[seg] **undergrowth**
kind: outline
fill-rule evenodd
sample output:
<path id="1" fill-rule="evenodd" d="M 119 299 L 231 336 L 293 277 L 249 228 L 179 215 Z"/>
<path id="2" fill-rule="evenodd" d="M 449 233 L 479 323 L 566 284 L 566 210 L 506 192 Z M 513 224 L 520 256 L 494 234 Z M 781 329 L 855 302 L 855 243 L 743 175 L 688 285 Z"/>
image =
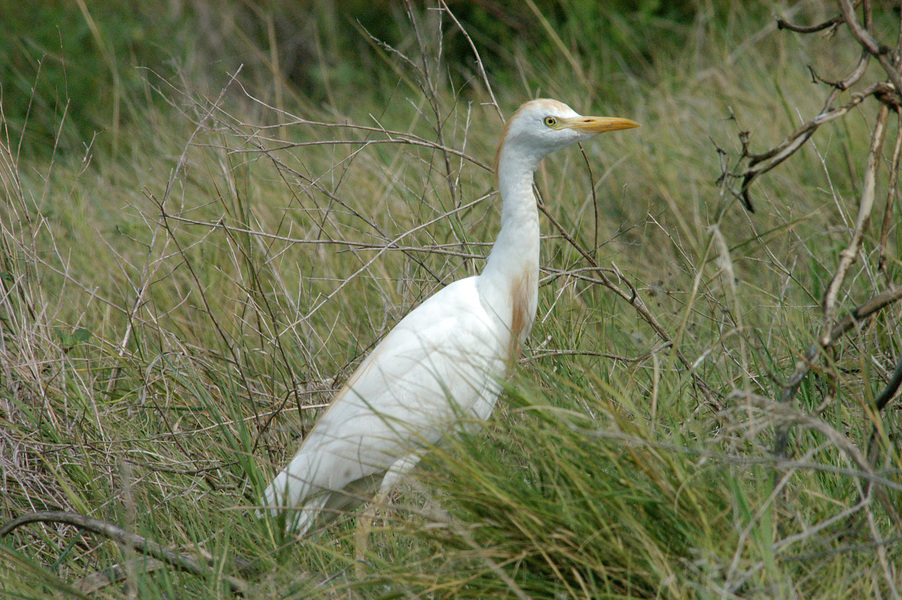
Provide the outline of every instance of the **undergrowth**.
<path id="1" fill-rule="evenodd" d="M 813 359 L 804 355 L 824 327 L 823 299 L 855 220 L 875 110 L 868 104 L 824 128 L 790 160 L 753 184 L 754 214 L 745 210 L 724 175 L 742 152 L 743 130 L 754 152 L 770 147 L 819 110 L 822 90 L 805 66 L 830 76 L 831 64 L 854 64 L 859 52 L 844 29 L 815 39 L 778 30 L 771 17 L 735 4 L 696 7 L 692 20 L 669 24 L 643 11 L 640 23 L 684 36 L 683 51 L 669 56 L 648 49 L 643 70 L 612 72 L 564 38 L 545 41 L 573 50 L 563 60 L 510 58 L 510 70 L 495 78 L 469 63 L 465 83 L 445 75 L 444 38 L 475 40 L 443 10 L 398 12 L 394 26 L 414 40 L 402 48 L 382 44 L 360 31 L 368 57 L 397 75 L 388 84 L 383 71 L 370 90 L 332 88 L 325 103 L 293 97 L 274 102 L 236 70 L 209 89 L 208 82 L 143 73 L 154 99 L 122 125 L 116 153 L 86 144 L 84 154 L 19 152 L 20 131 L 4 120 L 0 145 L 0 486 L 0 521 L 41 510 L 78 511 L 205 560 L 207 575 L 187 574 L 68 524 L 30 524 L 0 540 L 0 591 L 8 597 L 215 598 L 231 596 L 224 573 L 248 581 L 254 598 L 694 598 L 897 597 L 899 478 L 896 405 L 873 407 L 900 357 L 899 308 L 892 303 L 859 321 Z M 296 449 L 318 413 L 362 358 L 406 312 L 449 281 L 478 272 L 498 228 L 499 207 L 490 166 L 502 121 L 521 101 L 538 95 L 558 97 L 583 113 L 625 116 L 643 124 L 637 132 L 600 139 L 547 159 L 536 179 L 545 212 L 539 314 L 527 349 L 490 422 L 433 450 L 413 479 L 380 514 L 361 577 L 355 576 L 353 513 L 311 539 L 289 540 L 252 515 L 260 492 Z M 886 240 L 869 230 L 838 298 L 837 319 L 897 285 L 899 232 L 893 224 Z M 805 3 L 786 9 L 795 20 L 816 21 L 835 12 L 833 3 Z M 800 363 L 809 367 L 791 403 L 780 399 Z M 122 572 L 115 584 L 93 576 L 116 564 Z M 774 453 L 780 431 L 789 434 L 788 453 Z M 891 8 L 874 14 L 892 31 Z M 884 168 L 878 186 L 892 200 Z"/>

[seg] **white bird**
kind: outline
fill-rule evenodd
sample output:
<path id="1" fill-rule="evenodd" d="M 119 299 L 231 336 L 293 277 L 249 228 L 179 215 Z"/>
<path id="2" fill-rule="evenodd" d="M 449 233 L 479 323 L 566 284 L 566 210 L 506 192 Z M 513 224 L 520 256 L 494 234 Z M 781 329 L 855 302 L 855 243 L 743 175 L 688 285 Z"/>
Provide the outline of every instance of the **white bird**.
<path id="1" fill-rule="evenodd" d="M 639 127 L 628 119 L 582 116 L 558 100 L 540 99 L 524 103 L 506 124 L 495 157 L 497 183 L 502 200 L 501 230 L 481 274 L 453 282 L 433 295 L 402 319 L 363 361 L 318 420 L 293 459 L 264 492 L 263 506 L 275 516 L 284 511 L 286 530 L 301 536 L 338 513 L 371 497 L 375 489 L 381 498 L 417 464 L 423 451 L 459 426 L 489 418 L 500 391 L 500 383 L 531 329 L 537 307 L 540 233 L 538 212 L 533 189 L 534 174 L 542 158 L 553 151 L 587 139 L 602 132 Z"/>

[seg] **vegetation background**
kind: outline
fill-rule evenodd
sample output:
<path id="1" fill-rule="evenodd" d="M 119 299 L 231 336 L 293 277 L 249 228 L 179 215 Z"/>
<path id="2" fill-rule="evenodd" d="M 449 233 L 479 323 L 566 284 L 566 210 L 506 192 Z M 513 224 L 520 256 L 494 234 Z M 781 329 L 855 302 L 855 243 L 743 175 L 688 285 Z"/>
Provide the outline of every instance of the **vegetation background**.
<path id="1" fill-rule="evenodd" d="M 818 130 L 798 152 L 749 187 L 754 213 L 742 207 L 741 178 L 750 156 L 775 146 L 820 111 L 831 86 L 858 64 L 862 48 L 843 24 L 808 35 L 777 28 L 777 17 L 801 24 L 820 23 L 840 13 L 840 2 L 505 0 L 470 2 L 185 1 L 79 0 L 0 6 L 0 522 L 43 510 L 74 511 L 115 525 L 199 560 L 191 573 L 71 524 L 33 522 L 0 538 L 0 595 L 4 598 L 222 598 L 241 588 L 252 598 L 899 598 L 900 476 L 898 401 L 891 398 L 902 344 L 898 299 L 900 230 L 895 176 L 899 142 L 876 149 L 873 169 L 867 166 L 872 132 L 883 121 L 895 141 L 900 129 L 873 95 Z M 503 121 L 524 99 L 557 97 L 583 113 L 630 117 L 642 129 L 608 136 L 546 159 L 537 179 L 545 216 L 539 315 L 527 350 L 488 427 L 437 448 L 379 521 L 361 574 L 354 574 L 354 515 L 300 544 L 252 514 L 259 492 L 294 451 L 318 412 L 370 348 L 411 308 L 445 283 L 478 271 L 498 227 L 499 205 L 489 166 Z M 898 43 L 899 5 L 870 2 L 872 31 L 890 48 Z M 875 216 L 869 229 L 855 226 L 870 172 L 877 172 Z M 842 102 L 885 76 L 873 60 L 857 87 L 842 91 Z M 824 301 L 844 262 L 851 255 L 831 314 Z M 834 324 L 851 325 L 827 344 L 817 342 Z"/>

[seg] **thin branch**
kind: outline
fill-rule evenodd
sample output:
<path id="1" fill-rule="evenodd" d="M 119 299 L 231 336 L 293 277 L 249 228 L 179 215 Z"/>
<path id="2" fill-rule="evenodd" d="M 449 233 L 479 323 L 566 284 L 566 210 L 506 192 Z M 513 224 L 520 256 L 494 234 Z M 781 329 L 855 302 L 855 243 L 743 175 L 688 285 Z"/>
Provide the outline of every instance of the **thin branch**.
<path id="1" fill-rule="evenodd" d="M 252 236 L 291 244 L 306 245 L 334 245 L 347 247 L 348 250 L 369 250 L 411 252 L 420 252 L 431 254 L 454 256 L 466 259 L 484 259 L 485 255 L 470 253 L 465 253 L 450 248 L 458 247 L 458 243 L 420 246 L 404 246 L 397 244 L 398 238 L 381 243 L 371 243 L 346 240 L 316 238 L 318 239 L 297 238 L 268 233 L 268 232 L 227 225 L 221 220 L 215 222 L 211 221 L 201 221 L 175 215 L 168 215 L 169 220 L 210 229 L 220 229 L 227 233 L 233 233 Z M 455 213 L 470 208 L 486 198 L 482 197 L 456 209 L 448 211 L 429 222 L 432 223 Z M 480 245 L 478 242 L 472 245 Z"/>
<path id="2" fill-rule="evenodd" d="M 836 99 L 835 92 L 848 90 L 851 86 L 857 83 L 865 73 L 870 62 L 870 54 L 862 50 L 858 63 L 846 78 L 838 81 L 825 79 L 818 74 L 810 64 L 809 69 L 815 81 L 819 81 L 832 87 L 834 93 L 827 99 L 832 107 L 832 102 Z"/>
<path id="3" fill-rule="evenodd" d="M 881 392 L 875 398 L 875 405 L 877 410 L 880 411 L 894 398 L 902 383 L 902 356 L 900 356 L 890 380 Z"/>
<path id="4" fill-rule="evenodd" d="M 889 114 L 889 108 L 885 105 L 881 105 L 872 136 L 872 140 L 868 156 L 867 163 L 858 214 L 849 245 L 840 254 L 840 260 L 835 273 L 827 289 L 824 299 L 824 333 L 820 341 L 821 346 L 828 347 L 832 341 L 829 336 L 834 320 L 836 299 L 845 280 L 846 273 L 858 255 L 864 235 L 869 223 L 874 201 L 877 175 Z"/>
<path id="5" fill-rule="evenodd" d="M 873 512 L 869 506 L 866 510 L 868 524 L 871 532 L 871 538 L 877 545 L 877 556 L 882 569 L 886 584 L 890 591 L 894 600 L 900 600 L 900 596 L 895 582 L 896 578 L 894 574 L 895 566 L 890 564 L 886 554 L 886 545 L 885 545 Z M 898 519 L 896 521 L 898 525 Z"/>
<path id="6" fill-rule="evenodd" d="M 884 389 L 879 393 L 875 399 L 874 406 L 878 412 L 882 410 L 896 394 L 902 382 L 902 356 L 900 356 L 893 373 Z M 875 415 L 872 423 L 870 438 L 868 444 L 868 457 L 870 461 L 876 464 L 880 447 L 879 442 L 881 438 L 885 439 L 886 433 L 879 418 Z M 868 483 L 868 492 L 872 489 L 874 483 Z"/>
<path id="7" fill-rule="evenodd" d="M 591 251 L 592 258 L 597 258 L 597 252 L 599 245 L 599 226 L 600 222 L 599 213 L 599 204 L 595 189 L 596 185 L 592 185 L 591 190 L 594 222 L 593 225 L 593 243 Z M 579 148 L 585 164 L 589 180 L 594 182 L 595 180 L 589 159 L 582 145 L 583 144 L 579 144 Z"/>
<path id="8" fill-rule="evenodd" d="M 440 104 L 435 78 L 430 69 L 430 63 L 425 41 L 421 34 L 419 25 L 414 13 L 414 7 L 411 0 L 404 0 L 407 13 L 418 46 L 422 67 L 419 71 L 421 75 L 419 79 L 420 90 L 432 109 L 434 120 L 433 127 L 439 146 L 446 147 L 444 130 Z M 442 152 L 441 154 L 445 169 L 445 178 L 449 188 L 449 193 L 452 206 L 457 206 L 460 202 L 458 189 L 453 175 L 453 170 L 448 152 Z M 440 19 L 442 12 L 437 12 L 439 19 L 439 31 L 437 37 L 439 47 L 435 53 L 436 71 L 441 71 L 442 43 L 441 24 Z M 466 250 L 466 242 L 461 242 L 462 250 Z"/>
<path id="9" fill-rule="evenodd" d="M 898 196 L 898 173 L 900 166 L 900 157 L 902 157 L 902 107 L 895 110 L 897 117 L 897 134 L 890 166 L 886 201 L 879 243 L 878 268 L 888 279 L 892 276 L 886 269 L 886 257 L 889 232 L 893 224 L 892 215 L 896 200 Z"/>
<path id="10" fill-rule="evenodd" d="M 896 91 L 902 91 L 902 75 L 898 66 L 894 62 L 892 50 L 875 39 L 870 33 L 870 2 L 864 1 L 866 23 L 867 27 L 863 27 L 858 20 L 853 4 L 850 0 L 840 0 L 840 5 L 844 19 L 849 27 L 852 34 L 861 45 L 880 62 Z"/>
<path id="11" fill-rule="evenodd" d="M 619 355 L 610 353 L 586 350 L 556 349 L 542 351 L 533 353 L 528 356 L 524 356 L 519 359 L 519 363 L 526 363 L 549 357 L 568 356 L 583 356 L 600 357 L 618 361 L 633 363 L 642 362 L 655 355 L 662 350 L 673 345 L 668 342 L 662 342 L 652 349 L 638 356 L 632 357 Z"/>
<path id="12" fill-rule="evenodd" d="M 787 561 L 813 563 L 822 559 L 847 553 L 851 554 L 880 547 L 893 545 L 902 542 L 902 536 L 895 536 L 879 541 L 881 542 L 874 541 L 858 544 L 848 544 L 827 550 L 795 555 L 789 555 L 781 556 L 781 561 Z"/>
<path id="13" fill-rule="evenodd" d="M 874 84 L 860 93 L 852 94 L 851 100 L 843 106 L 833 109 L 826 109 L 798 128 L 779 144 L 766 152 L 759 154 L 748 154 L 750 159 L 749 164 L 745 171 L 737 176 L 742 178 L 739 194 L 747 207 L 752 206 L 748 191 L 751 184 L 757 177 L 771 170 L 786 160 L 802 147 L 820 126 L 843 116 L 870 96 L 875 95 L 881 84 Z"/>
<path id="14" fill-rule="evenodd" d="M 487 75 L 480 55 L 475 44 L 464 27 L 463 27 L 454 14 L 449 8 L 445 0 L 441 0 L 441 6 L 461 32 L 467 41 L 475 57 L 477 68 L 487 92 L 491 99 L 491 103 L 503 123 L 505 121 L 502 110 L 500 109 Z"/>
<path id="15" fill-rule="evenodd" d="M 840 15 L 839 15 L 816 25 L 810 26 L 801 26 L 793 24 L 781 18 L 777 18 L 777 25 L 778 29 L 784 29 L 798 33 L 808 34 L 818 32 L 835 26 L 843 21 L 843 17 Z"/>
<path id="16" fill-rule="evenodd" d="M 117 543 L 153 557 L 186 572 L 202 577 L 210 577 L 219 579 L 226 583 L 232 591 L 245 595 L 252 589 L 246 581 L 232 576 L 222 574 L 190 556 L 173 550 L 145 537 L 127 531 L 111 523 L 77 513 L 58 511 L 41 511 L 23 515 L 4 524 L 0 529 L 0 539 L 23 525 L 37 522 L 50 523 L 65 523 L 103 536 Z"/>
<path id="17" fill-rule="evenodd" d="M 204 286 L 185 249 L 179 241 L 169 223 L 170 217 L 162 201 L 156 202 L 161 218 L 161 223 L 166 232 L 173 242 L 180 257 L 196 287 L 199 296 L 206 312 L 218 335 L 228 350 L 236 367 L 242 364 L 239 354 L 232 340 L 220 324 L 211 306 Z M 242 381 L 243 389 L 250 395 L 253 389 L 248 380 L 244 369 L 236 368 L 237 372 Z M 256 411 L 255 403 L 251 403 L 251 407 Z"/>
<path id="18" fill-rule="evenodd" d="M 846 24 L 861 47 L 861 55 L 856 66 L 844 80 L 834 82 L 824 80 L 810 67 L 813 78 L 829 85 L 833 88 L 826 99 L 820 113 L 797 129 L 779 144 L 768 151 L 760 154 L 749 154 L 747 139 L 743 140 L 743 151 L 740 159 L 750 158 L 746 171 L 732 176 L 742 179 L 738 196 L 749 211 L 754 212 L 749 193 L 749 186 L 760 175 L 779 165 L 804 145 L 820 125 L 840 117 L 872 95 L 884 105 L 895 108 L 902 106 L 902 71 L 899 67 L 897 54 L 899 50 L 895 52 L 875 39 L 871 33 L 872 19 L 870 1 L 863 1 L 864 25 L 860 23 L 851 0 L 840 0 L 841 15 L 814 26 L 808 27 L 794 25 L 783 19 L 777 19 L 778 28 L 803 33 L 812 33 L 836 26 L 841 22 Z M 851 95 L 851 101 L 837 109 L 833 107 L 840 93 L 849 89 L 863 78 L 872 55 L 877 59 L 885 71 L 888 81 L 874 83 L 865 90 Z M 902 36 L 897 47 L 902 50 Z"/>
<path id="19" fill-rule="evenodd" d="M 291 119 L 279 125 L 258 125 L 253 127 L 256 132 L 290 126 L 300 125 L 353 130 L 369 133 L 379 133 L 388 137 L 383 140 L 324 140 L 304 142 L 291 142 L 287 143 L 277 138 L 267 137 L 254 133 L 251 137 L 277 144 L 271 147 L 261 147 L 255 150 L 246 148 L 237 149 L 225 148 L 231 153 L 243 153 L 260 152 L 265 153 L 297 147 L 321 145 L 390 143 L 415 145 L 445 152 L 465 160 L 488 171 L 492 171 L 491 165 L 482 162 L 465 153 L 450 146 L 446 146 L 408 132 L 388 129 L 381 127 L 361 125 L 350 123 L 339 123 L 308 120 L 276 108 L 259 99 L 242 87 L 244 94 L 252 101 L 267 109 L 283 115 Z M 240 123 L 243 127 L 248 125 Z"/>

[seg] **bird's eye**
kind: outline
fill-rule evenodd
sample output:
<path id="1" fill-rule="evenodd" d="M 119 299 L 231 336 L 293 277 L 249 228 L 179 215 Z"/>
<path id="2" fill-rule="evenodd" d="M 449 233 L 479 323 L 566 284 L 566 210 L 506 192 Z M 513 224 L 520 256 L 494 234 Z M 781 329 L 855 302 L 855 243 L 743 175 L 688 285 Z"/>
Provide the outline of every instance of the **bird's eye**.
<path id="1" fill-rule="evenodd" d="M 555 127 L 557 123 L 557 119 L 555 117 L 551 116 L 547 116 L 544 120 L 544 124 L 549 127 Z"/>

